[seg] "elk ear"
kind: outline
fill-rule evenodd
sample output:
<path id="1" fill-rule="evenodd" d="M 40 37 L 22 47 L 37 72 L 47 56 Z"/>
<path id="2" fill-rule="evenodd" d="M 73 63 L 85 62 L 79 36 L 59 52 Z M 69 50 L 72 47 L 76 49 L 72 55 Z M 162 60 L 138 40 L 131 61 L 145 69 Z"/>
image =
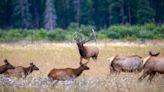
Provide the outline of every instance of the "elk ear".
<path id="1" fill-rule="evenodd" d="M 4 59 L 4 63 L 6 64 L 10 64 L 9 63 L 7 59 Z"/>
<path id="2" fill-rule="evenodd" d="M 30 66 L 33 66 L 34 65 L 32 61 L 30 64 Z"/>

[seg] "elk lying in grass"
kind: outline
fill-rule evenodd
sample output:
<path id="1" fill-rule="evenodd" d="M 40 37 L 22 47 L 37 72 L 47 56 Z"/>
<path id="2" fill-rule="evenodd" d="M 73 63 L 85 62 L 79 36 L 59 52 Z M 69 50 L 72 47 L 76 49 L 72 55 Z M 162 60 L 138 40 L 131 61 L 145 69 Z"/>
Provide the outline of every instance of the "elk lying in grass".
<path id="1" fill-rule="evenodd" d="M 149 52 L 149 56 L 144 59 L 143 62 L 143 70 L 144 70 L 143 74 L 139 79 L 139 81 L 141 81 L 146 77 L 149 75 L 148 81 L 150 81 L 151 82 L 156 73 L 164 74 L 164 58 L 162 57 L 156 57 L 161 53 L 159 52 L 155 54 L 152 54 L 152 52 Z"/>
<path id="2" fill-rule="evenodd" d="M 99 49 L 95 46 L 85 46 L 85 43 L 94 39 L 91 38 L 87 40 L 81 40 L 77 38 L 73 38 L 77 41 L 76 42 L 79 52 L 80 56 L 80 62 L 82 62 L 82 59 L 87 59 L 89 63 L 90 58 L 95 59 L 93 60 L 97 60 L 98 55 L 99 53 Z M 94 35 L 94 30 L 93 33 Z"/>
<path id="3" fill-rule="evenodd" d="M 7 70 L 4 74 L 9 77 L 23 78 L 26 78 L 26 76 L 33 72 L 35 70 L 39 70 L 39 68 L 37 67 L 32 63 L 31 62 L 29 67 L 25 67 L 19 66 L 15 67 L 15 69 L 11 69 Z"/>
<path id="4" fill-rule="evenodd" d="M 55 84 L 54 85 L 58 83 L 58 81 L 62 81 L 74 79 L 81 75 L 84 70 L 89 70 L 89 66 L 88 68 L 87 63 L 82 64 L 80 61 L 80 67 L 76 68 L 71 68 L 57 69 L 55 68 L 50 71 L 48 75 L 48 76 L 51 81 L 56 80 L 57 80 Z"/>
<path id="5" fill-rule="evenodd" d="M 7 59 L 5 59 L 4 62 L 5 64 L 1 66 L 0 67 L 0 74 L 4 73 L 5 72 L 9 69 L 14 69 L 15 67 L 9 63 Z"/>
<path id="6" fill-rule="evenodd" d="M 114 72 L 119 73 L 122 71 L 123 72 L 131 72 L 136 71 L 140 72 L 142 69 L 142 62 L 141 57 L 137 55 L 125 56 L 116 56 L 118 55 L 114 56 L 110 58 L 107 59 L 108 63 L 109 61 L 110 73 Z"/>

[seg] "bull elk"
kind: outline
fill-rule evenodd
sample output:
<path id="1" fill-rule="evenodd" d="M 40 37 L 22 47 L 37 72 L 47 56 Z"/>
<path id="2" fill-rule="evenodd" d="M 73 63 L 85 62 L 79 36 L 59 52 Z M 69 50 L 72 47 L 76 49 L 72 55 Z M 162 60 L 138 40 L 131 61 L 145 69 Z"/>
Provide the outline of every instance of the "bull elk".
<path id="1" fill-rule="evenodd" d="M 136 71 L 140 72 L 142 69 L 142 62 L 141 57 L 137 55 L 125 56 L 119 56 L 117 55 L 112 57 L 107 59 L 108 63 L 109 61 L 110 73 L 117 72 L 115 73 L 120 73 L 121 71 L 124 72 L 131 72 Z"/>
<path id="2" fill-rule="evenodd" d="M 1 66 L 0 67 L 0 74 L 4 73 L 5 72 L 9 69 L 14 69 L 15 67 L 9 63 L 7 59 L 5 59 L 4 62 L 5 64 Z"/>
<path id="3" fill-rule="evenodd" d="M 88 68 L 87 63 L 82 64 L 80 61 L 80 66 L 77 68 L 69 68 L 57 69 L 55 68 L 50 71 L 48 75 L 48 76 L 51 81 L 56 80 L 57 80 L 55 84 L 52 85 L 54 85 L 58 83 L 58 81 L 62 81 L 74 79 L 81 75 L 84 70 L 89 70 L 89 66 Z"/>
<path id="4" fill-rule="evenodd" d="M 15 69 L 11 69 L 7 70 L 4 74 L 9 77 L 23 78 L 26 78 L 26 76 L 33 72 L 35 70 L 37 70 L 38 72 L 39 68 L 37 67 L 32 63 L 31 62 L 29 67 L 25 67 L 19 66 L 15 67 Z"/>
<path id="5" fill-rule="evenodd" d="M 92 32 L 92 38 L 87 39 L 88 40 L 84 39 L 82 40 L 81 38 L 81 40 L 77 38 L 74 38 L 76 42 L 79 52 L 80 56 L 80 61 L 81 63 L 83 58 L 84 59 L 88 60 L 88 63 L 91 57 L 93 60 L 97 60 L 98 55 L 99 53 L 99 49 L 95 46 L 85 46 L 85 43 L 90 41 L 94 39 L 93 38 L 95 38 L 95 34 L 93 28 L 92 30 L 93 34 Z"/>
<path id="6" fill-rule="evenodd" d="M 159 57 L 157 56 L 161 53 L 159 52 L 155 54 L 153 54 L 150 50 L 149 52 L 149 56 L 143 59 L 143 71 L 144 69 L 142 76 L 137 80 L 141 81 L 146 77 L 149 75 L 148 81 L 150 81 L 151 82 L 156 73 L 163 74 L 164 74 L 164 58 L 163 57 Z"/>

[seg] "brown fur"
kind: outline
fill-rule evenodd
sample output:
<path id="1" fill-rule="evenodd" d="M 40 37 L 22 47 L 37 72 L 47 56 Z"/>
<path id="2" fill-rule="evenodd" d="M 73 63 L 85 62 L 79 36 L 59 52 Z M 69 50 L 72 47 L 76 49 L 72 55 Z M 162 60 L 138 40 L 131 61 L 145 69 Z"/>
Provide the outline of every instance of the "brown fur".
<path id="1" fill-rule="evenodd" d="M 88 63 L 82 64 L 80 62 L 80 67 L 76 68 L 69 68 L 57 69 L 55 68 L 50 71 L 48 75 L 49 79 L 54 80 L 58 80 L 56 81 L 62 80 L 63 81 L 73 79 L 81 75 L 84 70 L 89 70 L 89 67 L 85 65 Z"/>
<path id="2" fill-rule="evenodd" d="M 152 81 L 152 80 L 156 73 L 164 74 L 164 58 L 162 57 L 156 57 L 160 54 L 159 53 L 155 54 L 153 54 L 150 52 L 149 51 L 149 56 L 144 59 L 145 64 L 144 62 L 143 67 L 143 69 L 144 71 L 142 75 L 139 79 L 141 81 L 146 77 L 149 75 L 148 81 Z"/>
<path id="3" fill-rule="evenodd" d="M 4 73 L 5 72 L 9 69 L 14 69 L 15 67 L 9 63 L 7 59 L 5 59 L 4 62 L 5 64 L 1 66 L 0 67 L 0 74 Z"/>
<path id="4" fill-rule="evenodd" d="M 20 78 L 26 78 L 26 76 L 33 72 L 35 70 L 39 70 L 39 68 L 37 67 L 32 63 L 31 62 L 29 67 L 25 67 L 19 66 L 14 69 L 10 70 L 12 69 L 7 70 L 5 73 L 6 76 Z"/>
<path id="5" fill-rule="evenodd" d="M 97 60 L 98 55 L 99 53 L 99 49 L 97 47 L 93 46 L 85 46 L 83 45 L 87 42 L 81 41 L 81 42 L 78 40 L 76 40 L 76 44 L 77 44 L 80 56 L 80 62 L 82 62 L 82 59 L 87 59 L 89 63 L 90 58 L 95 59 L 93 60 Z"/>
<path id="6" fill-rule="evenodd" d="M 111 73 L 114 72 L 120 73 L 121 71 L 124 72 L 131 72 L 136 71 L 140 72 L 142 69 L 142 62 L 141 57 L 137 55 L 125 56 L 116 56 L 118 55 L 114 56 L 110 58 L 107 59 L 109 63 L 110 71 Z"/>

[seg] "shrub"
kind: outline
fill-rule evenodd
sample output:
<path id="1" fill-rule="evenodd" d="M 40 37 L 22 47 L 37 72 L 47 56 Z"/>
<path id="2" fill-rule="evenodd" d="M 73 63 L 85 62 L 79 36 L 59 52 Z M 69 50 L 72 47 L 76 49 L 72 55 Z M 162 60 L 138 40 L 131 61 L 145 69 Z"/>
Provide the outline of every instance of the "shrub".
<path id="1" fill-rule="evenodd" d="M 33 39 L 36 40 L 43 40 L 47 39 L 47 31 L 43 29 L 38 29 L 40 30 L 32 30 L 31 34 L 31 38 L 33 35 Z"/>
<path id="2" fill-rule="evenodd" d="M 21 30 L 11 30 L 6 32 L 4 37 L 5 41 L 15 41 L 22 40 L 23 37 L 20 31 Z"/>
<path id="3" fill-rule="evenodd" d="M 16 29 L 4 30 L 0 30 L 0 41 L 3 42 L 11 42 L 23 40 L 36 40 L 36 41 L 40 40 L 59 41 L 71 40 L 73 39 L 72 36 L 74 32 L 79 32 L 82 34 L 79 36 L 84 36 L 85 39 L 89 39 L 90 36 L 92 32 L 91 30 L 96 28 L 95 27 L 90 25 L 86 26 L 87 25 L 81 25 L 79 28 L 78 25 L 75 23 L 71 23 L 67 29 L 68 30 L 64 30 L 60 28 L 57 28 L 53 31 L 47 31 L 43 29 L 31 30 Z M 156 26 L 156 25 L 152 23 L 148 23 L 143 25 L 135 25 L 131 26 L 127 25 L 113 25 L 106 29 L 101 29 L 101 31 L 97 31 L 96 33 L 97 39 L 101 40 L 106 39 L 113 39 L 134 40 L 141 39 L 139 40 L 148 39 L 163 39 L 164 37 L 164 24 L 160 26 Z"/>
<path id="4" fill-rule="evenodd" d="M 55 29 L 55 31 L 52 31 L 48 32 L 48 40 L 53 41 L 62 41 L 67 40 L 65 38 L 66 32 L 62 29 L 59 28 Z"/>
<path id="5" fill-rule="evenodd" d="M 104 33 L 106 32 L 101 32 L 101 31 L 97 33 L 97 39 L 102 40 L 107 39 L 109 37 Z"/>
<path id="6" fill-rule="evenodd" d="M 156 27 L 157 26 L 153 23 L 145 23 L 143 27 L 147 30 L 154 30 Z"/>

